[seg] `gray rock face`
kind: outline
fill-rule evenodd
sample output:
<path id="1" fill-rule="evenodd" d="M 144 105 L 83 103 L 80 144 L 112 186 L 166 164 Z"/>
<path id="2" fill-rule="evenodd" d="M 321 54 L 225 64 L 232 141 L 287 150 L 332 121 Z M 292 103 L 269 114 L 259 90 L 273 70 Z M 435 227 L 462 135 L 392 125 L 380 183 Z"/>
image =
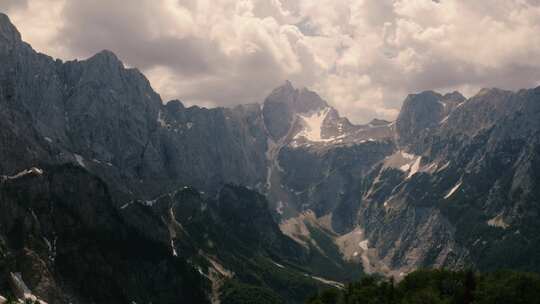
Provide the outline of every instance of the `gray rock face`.
<path id="1" fill-rule="evenodd" d="M 35 52 L 20 40 L 20 35 L 3 14 L 2 40 L 0 44 L 5 51 L 0 58 L 0 101 L 3 129 L 1 136 L 5 138 L 0 165 L 2 172 L 8 173 L 43 162 L 54 163 L 72 162 L 84 167 L 110 182 L 118 192 L 136 196 L 150 197 L 174 188 L 179 184 L 194 185 L 206 191 L 213 191 L 224 182 L 233 182 L 253 186 L 263 183 L 265 176 L 265 165 L 266 138 L 259 106 L 243 106 L 232 109 L 202 109 L 195 107 L 187 109 L 182 106 L 163 106 L 158 94 L 153 91 L 145 77 L 137 69 L 126 69 L 118 58 L 110 51 L 103 51 L 84 61 L 59 62 Z"/>
<path id="2" fill-rule="evenodd" d="M 402 108 L 396 122 L 396 132 L 398 136 L 398 143 L 401 145 L 417 145 L 420 149 L 427 137 L 431 136 L 432 132 L 437 129 L 440 125 L 445 123 L 448 116 L 459 104 L 466 100 L 460 93 L 456 92 L 442 95 L 432 91 L 426 91 L 419 94 L 413 94 L 408 96 L 403 103 Z"/>
<path id="3" fill-rule="evenodd" d="M 267 136 L 265 132 L 260 105 L 253 105 L 239 106 L 232 109 L 206 109 L 197 107 L 185 108 L 174 102 L 167 104 L 164 111 L 160 112 L 161 127 L 159 132 L 161 152 L 163 163 L 163 171 L 155 171 L 155 177 L 162 176 L 166 171 L 171 181 L 178 184 L 178 180 L 185 184 L 193 185 L 206 191 L 214 191 L 223 183 L 228 182 L 261 188 L 264 183 L 266 175 L 266 164 Z"/>
<path id="4" fill-rule="evenodd" d="M 461 267 L 470 264 L 484 270 L 492 270 L 502 267 L 522 269 L 538 269 L 538 259 L 528 254 L 540 246 L 537 235 L 539 226 L 534 223 L 538 215 L 538 192 L 532 189 L 538 188 L 538 175 L 533 172 L 537 166 L 539 134 L 538 122 L 540 94 L 538 88 L 515 93 L 501 90 L 483 90 L 477 95 L 457 105 L 444 122 L 434 127 L 436 120 L 431 120 L 431 126 L 415 134 L 420 137 L 425 131 L 423 140 L 402 141 L 402 148 L 419 155 L 410 155 L 409 164 L 392 166 L 389 159 L 373 171 L 371 186 L 363 195 L 360 216 L 360 225 L 364 227 L 371 244 L 376 248 L 384 265 L 406 272 L 417 267 L 430 266 Z M 515 254 L 516 250 L 523 253 Z"/>
<path id="5" fill-rule="evenodd" d="M 0 56 L 4 56 L 12 50 L 15 46 L 15 44 L 20 43 L 21 39 L 21 35 L 15 27 L 10 21 L 6 14 L 0 14 Z"/>

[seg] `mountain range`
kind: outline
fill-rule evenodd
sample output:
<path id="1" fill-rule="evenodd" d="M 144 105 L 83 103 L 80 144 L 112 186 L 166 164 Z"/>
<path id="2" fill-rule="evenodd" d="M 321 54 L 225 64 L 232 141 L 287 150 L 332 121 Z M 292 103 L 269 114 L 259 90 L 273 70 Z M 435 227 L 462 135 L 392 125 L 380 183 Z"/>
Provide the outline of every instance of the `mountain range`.
<path id="1" fill-rule="evenodd" d="M 260 103 L 227 108 L 186 107 L 180 100 L 163 102 L 142 73 L 126 66 L 111 51 L 103 51 L 86 60 L 62 61 L 37 52 L 27 44 L 6 15 L 0 14 L 0 239 L 0 294 L 34 298 L 49 303 L 235 303 L 252 294 L 268 302 L 300 303 L 319 289 L 330 287 L 342 288 L 344 283 L 372 273 L 399 278 L 418 268 L 476 269 L 484 271 L 506 268 L 540 272 L 540 114 L 540 87 L 515 92 L 485 88 L 469 99 L 455 91 L 444 95 L 431 91 L 408 95 L 395 122 L 375 119 L 364 125 L 353 124 L 314 92 L 285 82 Z"/>

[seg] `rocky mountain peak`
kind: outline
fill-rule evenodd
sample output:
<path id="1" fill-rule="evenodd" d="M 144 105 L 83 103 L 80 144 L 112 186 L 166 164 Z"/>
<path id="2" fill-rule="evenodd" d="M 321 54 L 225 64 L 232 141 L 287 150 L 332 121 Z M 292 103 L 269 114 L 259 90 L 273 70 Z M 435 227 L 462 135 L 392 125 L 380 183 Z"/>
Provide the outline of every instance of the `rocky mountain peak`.
<path id="1" fill-rule="evenodd" d="M 116 69 L 120 68 L 124 68 L 124 66 L 122 62 L 116 55 L 116 54 L 109 50 L 102 50 L 86 60 L 87 62 L 91 63 L 96 66 L 105 67 L 110 67 Z"/>
<path id="2" fill-rule="evenodd" d="M 447 101 L 458 103 L 460 103 L 466 100 L 466 99 L 460 92 L 456 91 L 453 92 L 449 93 L 448 93 L 443 96 L 443 99 Z"/>
<path id="3" fill-rule="evenodd" d="M 176 99 L 174 100 L 172 100 L 166 103 L 165 106 L 168 110 L 174 112 L 178 112 L 185 109 L 185 107 L 183 103 L 180 100 Z"/>
<path id="4" fill-rule="evenodd" d="M 403 104 L 396 122 L 396 130 L 399 137 L 400 145 L 409 145 L 414 142 L 440 123 L 456 105 L 458 100 L 464 99 L 461 94 L 450 93 L 444 96 L 434 91 L 425 91 L 420 93 L 408 95 Z"/>
<path id="5" fill-rule="evenodd" d="M 264 103 L 282 103 L 287 105 L 293 112 L 300 113 L 304 113 L 320 109 L 328 106 L 327 102 L 322 99 L 318 94 L 304 87 L 302 88 L 295 88 L 288 79 L 284 84 L 273 90 L 270 95 L 266 98 Z"/>
<path id="6" fill-rule="evenodd" d="M 109 50 L 105 49 L 97 53 L 93 56 L 90 58 L 94 58 L 96 60 L 103 60 L 109 62 L 118 62 L 120 61 L 114 52 L 113 52 Z"/>
<path id="7" fill-rule="evenodd" d="M 285 80 L 284 84 L 283 84 L 277 88 L 275 89 L 280 89 L 292 91 L 296 90 L 291 81 L 289 80 Z"/>
<path id="8" fill-rule="evenodd" d="M 263 112 L 266 126 L 272 138 L 277 139 L 281 138 L 287 134 L 291 127 L 294 119 L 298 114 L 307 113 L 311 113 L 322 110 L 330 106 L 316 93 L 306 88 L 299 89 L 294 87 L 290 81 L 286 81 L 283 85 L 273 90 L 264 102 L 263 108 Z"/>
<path id="9" fill-rule="evenodd" d="M 478 93 L 473 97 L 477 97 L 486 95 L 497 91 L 497 89 L 493 88 L 483 88 L 478 91 Z"/>
<path id="10" fill-rule="evenodd" d="M 21 41 L 21 36 L 19 32 L 16 28 L 11 22 L 8 16 L 0 12 L 0 51 L 6 47 L 3 45 L 9 45 Z"/>
<path id="11" fill-rule="evenodd" d="M 478 93 L 471 98 L 472 101 L 481 102 L 497 103 L 502 99 L 504 99 L 509 96 L 513 94 L 513 92 L 511 91 L 501 89 L 497 88 L 482 88 Z"/>

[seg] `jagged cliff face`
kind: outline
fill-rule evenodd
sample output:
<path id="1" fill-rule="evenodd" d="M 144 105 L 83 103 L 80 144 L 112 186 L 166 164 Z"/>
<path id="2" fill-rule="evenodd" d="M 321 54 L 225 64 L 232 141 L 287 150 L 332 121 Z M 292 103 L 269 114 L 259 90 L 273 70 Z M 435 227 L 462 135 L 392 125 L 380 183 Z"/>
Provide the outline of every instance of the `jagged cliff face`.
<path id="1" fill-rule="evenodd" d="M 135 69 L 126 69 L 113 53 L 105 50 L 85 61 L 60 62 L 32 50 L 30 46 L 21 41 L 17 31 L 3 15 L 0 67 L 2 122 L 5 126 L 3 134 L 6 139 L 1 151 L 3 160 L 0 165 L 2 172 L 10 173 L 38 162 L 50 162 L 59 163 L 72 162 L 85 167 L 111 183 L 123 193 L 149 197 L 174 189 L 178 184 L 193 185 L 208 191 L 213 191 L 226 181 L 252 186 L 264 183 L 266 141 L 261 112 L 258 106 L 242 106 L 232 109 L 207 109 L 195 107 L 186 109 L 180 102 L 174 101 L 164 107 L 158 94 L 153 91 L 145 77 Z"/>
<path id="2" fill-rule="evenodd" d="M 422 94 L 409 97 L 397 122 L 402 149 L 373 171 L 371 185 L 362 196 L 362 205 L 359 219 L 361 226 L 365 228 L 371 246 L 378 249 L 378 257 L 386 267 L 403 271 L 425 266 L 461 267 L 471 264 L 488 271 L 501 267 L 538 270 L 538 259 L 532 252 L 538 249 L 538 224 L 534 223 L 538 215 L 538 169 L 539 133 L 538 122 L 539 88 L 515 93 L 495 89 L 483 90 L 477 95 L 467 100 L 459 101 L 452 111 L 443 115 L 433 111 L 435 118 L 415 124 L 410 118 L 429 107 L 433 107 L 438 100 L 426 100 Z M 409 134 L 413 140 L 407 140 Z"/>
<path id="3" fill-rule="evenodd" d="M 203 291 L 210 300 L 219 300 L 219 289 L 230 279 L 268 288 L 291 302 L 299 302 L 316 287 L 335 283 L 321 278 L 343 281 L 358 277 L 360 270 L 398 276 L 419 267 L 477 267 L 483 271 L 503 267 L 538 271 L 540 175 L 540 88 L 513 92 L 487 88 L 468 100 L 457 92 L 443 95 L 429 91 L 407 96 L 396 122 L 376 120 L 364 125 L 354 125 L 311 90 L 295 88 L 288 82 L 276 89 L 260 104 L 210 109 L 184 106 L 179 100 L 164 104 L 143 75 L 135 69 L 126 69 L 114 54 L 105 50 L 84 61 L 63 62 L 35 52 L 22 38 L 6 16 L 0 13 L 0 167 L 1 183 L 0 248 L 3 287 L 8 271 L 21 271 L 32 289 L 47 300 L 92 302 L 109 296 L 120 301 L 145 300 L 155 291 L 164 304 L 181 295 L 195 298 Z M 151 276 L 123 282 L 140 260 L 147 269 L 157 269 Z M 95 285 L 78 284 L 89 274 L 97 281 L 112 280 L 117 284 L 94 295 Z M 119 248 L 134 245 L 152 249 L 126 252 Z M 194 275 L 202 281 L 191 287 L 184 278 Z M 163 286 L 161 291 L 145 290 L 146 284 Z M 93 265 L 83 269 L 73 264 L 79 262 Z M 109 244 L 116 243 L 112 252 L 104 252 Z M 293 278 L 293 285 L 282 278 Z M 74 256 L 89 251 L 80 259 Z"/>

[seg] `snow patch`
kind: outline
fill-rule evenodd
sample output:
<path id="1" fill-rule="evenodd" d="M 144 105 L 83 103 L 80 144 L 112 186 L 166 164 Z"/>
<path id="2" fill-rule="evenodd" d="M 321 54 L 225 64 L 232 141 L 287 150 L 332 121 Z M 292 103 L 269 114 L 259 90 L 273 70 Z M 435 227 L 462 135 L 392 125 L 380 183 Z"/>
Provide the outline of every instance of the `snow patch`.
<path id="1" fill-rule="evenodd" d="M 10 176 L 4 176 L 3 178 L 10 180 L 17 179 L 27 175 L 31 175 L 38 176 L 43 174 L 44 172 L 42 169 L 34 167 L 33 167 L 29 169 L 26 169 L 14 175 Z"/>
<path id="2" fill-rule="evenodd" d="M 334 281 L 329 280 L 319 277 L 311 275 L 304 274 L 307 276 L 311 277 L 311 278 L 326 284 L 332 286 L 333 286 L 340 289 L 344 289 L 345 285 L 342 283 L 341 283 Z"/>
<path id="3" fill-rule="evenodd" d="M 76 161 L 79 165 L 80 166 L 84 168 L 86 168 L 86 166 L 84 162 L 84 158 L 80 155 L 78 154 L 74 154 Z"/>
<path id="4" fill-rule="evenodd" d="M 412 165 L 409 173 L 407 177 L 407 179 L 411 177 L 416 173 L 417 173 L 420 167 L 420 165 L 422 157 L 419 156 Z"/>
<path id="5" fill-rule="evenodd" d="M 447 168 L 450 164 L 450 161 L 449 161 L 442 166 L 435 171 L 438 172 L 442 171 Z"/>
<path id="6" fill-rule="evenodd" d="M 155 204 L 157 200 L 145 200 L 147 201 L 142 201 L 141 204 L 145 206 L 151 207 Z"/>
<path id="7" fill-rule="evenodd" d="M 422 157 L 417 155 L 411 154 L 404 151 L 399 151 L 387 157 L 384 163 L 384 168 L 393 168 L 398 169 L 404 172 L 409 172 L 407 178 L 409 178 L 420 170 L 420 165 Z"/>
<path id="8" fill-rule="evenodd" d="M 283 215 L 284 203 L 282 201 L 278 201 L 278 204 L 276 208 L 276 212 L 281 215 Z"/>
<path id="9" fill-rule="evenodd" d="M 133 201 L 129 201 L 131 202 L 126 203 L 119 208 L 121 209 L 125 209 L 132 204 L 133 204 Z"/>
<path id="10" fill-rule="evenodd" d="M 310 141 L 315 142 L 322 142 L 335 140 L 335 138 L 325 139 L 321 138 L 321 133 L 323 124 L 329 112 L 330 108 L 327 107 L 323 109 L 308 116 L 300 115 L 299 116 L 303 121 L 304 125 L 304 129 L 295 136 L 295 138 L 303 137 Z"/>
<path id="11" fill-rule="evenodd" d="M 42 237 L 47 246 L 49 253 L 49 260 L 54 263 L 56 256 L 56 245 L 58 237 L 56 236 L 54 236 L 52 243 L 48 238 L 44 237 Z"/>
<path id="12" fill-rule="evenodd" d="M 446 116 L 438 123 L 443 124 L 446 122 L 447 122 L 447 121 L 449 117 L 449 115 Z"/>
<path id="13" fill-rule="evenodd" d="M 161 109 L 158 113 L 158 116 L 157 121 L 161 127 L 170 127 L 170 125 L 166 123 L 166 122 L 163 117 L 163 116 Z"/>
<path id="14" fill-rule="evenodd" d="M 174 239 L 171 238 L 170 242 L 171 244 L 172 253 L 174 257 L 177 257 L 178 255 L 176 248 L 175 249 Z"/>
<path id="15" fill-rule="evenodd" d="M 444 199 L 448 199 L 450 197 L 459 189 L 462 184 L 462 181 L 461 180 L 445 195 Z"/>
<path id="16" fill-rule="evenodd" d="M 426 172 L 433 173 L 436 168 L 438 165 L 438 163 L 434 162 L 430 164 L 423 168 L 422 171 Z"/>

